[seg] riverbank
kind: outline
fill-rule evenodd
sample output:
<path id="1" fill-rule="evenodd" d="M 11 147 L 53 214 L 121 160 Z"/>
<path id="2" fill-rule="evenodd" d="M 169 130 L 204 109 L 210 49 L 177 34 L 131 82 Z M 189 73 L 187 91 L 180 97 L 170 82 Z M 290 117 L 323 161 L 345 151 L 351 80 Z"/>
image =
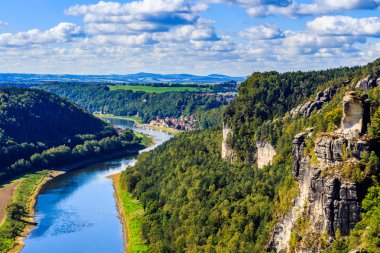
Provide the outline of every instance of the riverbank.
<path id="1" fill-rule="evenodd" d="M 142 119 L 136 116 L 131 117 L 123 116 L 116 116 L 112 114 L 95 114 L 93 115 L 103 120 L 110 119 L 117 119 L 130 121 L 134 122 L 134 123 L 136 127 L 145 129 L 150 130 L 159 131 L 174 135 L 175 135 L 181 132 L 181 131 L 176 129 L 167 127 L 159 126 L 152 126 L 148 124 L 144 124 L 142 123 Z"/>
<path id="2" fill-rule="evenodd" d="M 113 181 L 115 192 L 115 197 L 120 217 L 123 227 L 124 252 L 130 253 L 133 252 L 148 252 L 148 247 L 146 243 L 142 238 L 141 232 L 142 233 L 140 224 L 141 222 L 141 218 L 144 214 L 144 210 L 142 206 L 138 200 L 133 198 L 125 189 L 121 187 L 120 183 L 120 179 L 121 173 L 110 176 Z"/>
<path id="3" fill-rule="evenodd" d="M 4 221 L 0 226 L 1 233 L 3 234 L 4 238 L 0 238 L 0 253 L 7 252 L 15 253 L 21 251 L 24 246 L 23 240 L 28 236 L 30 232 L 35 226 L 34 213 L 35 215 L 35 205 L 39 194 L 44 185 L 53 179 L 70 171 L 84 167 L 91 164 L 110 160 L 129 155 L 137 155 L 140 150 L 147 147 L 142 145 L 141 148 L 130 150 L 126 150 L 80 161 L 73 163 L 51 170 L 39 171 L 27 174 L 11 182 L 11 184 L 17 183 L 17 187 L 12 191 L 7 188 L 8 195 L 6 198 L 14 201 L 10 203 L 13 203 L 20 205 L 25 209 L 26 213 L 24 213 L 22 218 L 18 220 L 13 220 L 5 216 Z M 11 236 L 16 233 L 17 237 Z M 9 202 L 4 205 L 5 207 Z"/>

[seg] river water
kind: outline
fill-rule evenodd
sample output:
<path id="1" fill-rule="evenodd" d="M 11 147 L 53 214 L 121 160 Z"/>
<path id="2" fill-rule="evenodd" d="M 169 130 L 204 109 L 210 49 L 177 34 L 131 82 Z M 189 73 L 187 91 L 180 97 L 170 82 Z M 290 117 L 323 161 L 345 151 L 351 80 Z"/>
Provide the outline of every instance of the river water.
<path id="1" fill-rule="evenodd" d="M 115 201 L 112 180 L 107 177 L 125 170 L 128 165 L 132 165 L 136 162 L 135 155 L 104 162 L 97 163 L 67 173 L 47 183 L 38 197 L 36 207 L 36 220 L 38 224 L 24 241 L 25 245 L 23 253 L 107 253 L 121 253 L 124 249 L 122 228 Z M 156 131 L 134 128 L 132 122 L 112 119 L 111 123 L 123 128 L 127 127 L 139 132 L 147 134 L 153 137 L 155 145 L 142 151 L 143 152 L 153 149 L 171 138 L 171 135 Z"/>

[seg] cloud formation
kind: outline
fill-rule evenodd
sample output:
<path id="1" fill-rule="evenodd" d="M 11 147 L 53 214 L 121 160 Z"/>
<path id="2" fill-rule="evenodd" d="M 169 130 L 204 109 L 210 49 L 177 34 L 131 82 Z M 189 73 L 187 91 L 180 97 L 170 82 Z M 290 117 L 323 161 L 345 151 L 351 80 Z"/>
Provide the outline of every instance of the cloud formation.
<path id="1" fill-rule="evenodd" d="M 312 21 L 307 23 L 307 27 L 312 31 L 318 34 L 323 35 L 335 35 L 350 36 L 352 35 L 361 36 L 380 37 L 380 18 L 376 17 L 364 18 L 354 18 L 347 16 L 323 16 L 317 18 Z"/>
<path id="2" fill-rule="evenodd" d="M 271 15 L 301 16 L 304 15 L 317 15 L 333 13 L 337 13 L 349 10 L 374 10 L 380 7 L 380 0 L 313 0 L 312 3 L 303 3 L 298 0 L 210 0 L 211 3 L 224 3 L 235 4 L 245 8 L 249 15 L 257 17 L 265 17 Z"/>
<path id="3" fill-rule="evenodd" d="M 172 0 L 136 0 L 128 3 L 105 2 L 89 5 L 76 5 L 65 10 L 65 14 L 83 17 L 83 26 L 70 23 L 62 23 L 45 31 L 37 29 L 13 33 L 0 33 L 0 70 L 9 71 L 45 72 L 104 73 L 127 73 L 143 71 L 160 72 L 190 72 L 200 74 L 206 74 L 218 72 L 234 75 L 244 75 L 252 71 L 275 69 L 284 70 L 323 68 L 349 64 L 353 65 L 371 60 L 380 54 L 380 43 L 376 43 L 380 33 L 380 18 L 375 17 L 355 18 L 343 15 L 335 16 L 331 15 L 317 16 L 322 13 L 329 13 L 355 9 L 373 9 L 378 8 L 380 0 L 312 0 L 307 4 L 292 0 L 212 0 L 204 1 Z M 276 20 L 272 18 L 264 19 L 249 18 L 260 24 L 227 34 L 211 20 L 205 18 L 204 11 L 208 8 L 214 8 L 213 4 L 234 4 L 246 9 L 252 16 L 262 16 L 279 14 L 294 17 L 313 14 L 318 15 L 294 29 L 285 28 L 285 24 L 265 23 L 263 22 Z"/>
<path id="4" fill-rule="evenodd" d="M 91 24 L 90 32 L 103 32 L 106 24 L 108 28 L 116 30 L 121 27 L 121 23 L 124 27 L 122 28 L 124 32 L 158 32 L 167 31 L 174 26 L 195 24 L 199 18 L 197 12 L 203 10 L 208 7 L 202 4 L 192 5 L 182 0 L 143 0 L 123 4 L 115 2 L 104 2 L 102 1 L 93 5 L 77 5 L 65 10 L 66 14 L 76 16 L 84 16 L 85 23 Z M 116 27 L 112 28 L 113 24 Z"/>
<path id="5" fill-rule="evenodd" d="M 30 30 L 25 32 L 20 32 L 12 34 L 13 33 L 6 33 L 0 34 L 0 46 L 6 47 L 7 46 L 16 46 L 14 47 L 23 46 L 28 46 L 38 44 L 54 43 L 61 42 L 65 42 L 69 41 L 75 37 L 81 35 L 82 31 L 80 27 L 74 24 L 70 23 L 61 23 L 56 26 L 46 31 L 41 31 L 37 29 Z"/>

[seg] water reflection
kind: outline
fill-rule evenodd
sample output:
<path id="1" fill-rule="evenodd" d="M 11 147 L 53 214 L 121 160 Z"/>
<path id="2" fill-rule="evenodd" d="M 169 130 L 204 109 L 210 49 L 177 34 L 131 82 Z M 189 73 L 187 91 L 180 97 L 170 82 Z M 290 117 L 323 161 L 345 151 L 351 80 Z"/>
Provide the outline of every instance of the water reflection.
<path id="1" fill-rule="evenodd" d="M 120 159 L 115 159 L 107 162 L 97 163 L 68 173 L 53 180 L 46 185 L 39 196 L 36 207 L 36 220 L 38 224 L 36 228 L 32 230 L 29 236 L 25 241 L 26 245 L 22 252 L 25 253 L 37 253 L 50 252 L 61 253 L 89 252 L 93 253 L 102 252 L 123 252 L 123 243 L 122 230 L 114 200 L 112 182 L 107 176 L 120 172 L 136 162 L 135 157 L 125 157 Z M 165 133 L 136 128 L 133 125 L 133 123 L 122 120 L 111 120 L 111 123 L 124 128 L 129 127 L 136 131 L 151 135 L 154 139 L 156 144 L 152 147 L 145 150 L 146 151 L 156 147 L 172 137 Z"/>

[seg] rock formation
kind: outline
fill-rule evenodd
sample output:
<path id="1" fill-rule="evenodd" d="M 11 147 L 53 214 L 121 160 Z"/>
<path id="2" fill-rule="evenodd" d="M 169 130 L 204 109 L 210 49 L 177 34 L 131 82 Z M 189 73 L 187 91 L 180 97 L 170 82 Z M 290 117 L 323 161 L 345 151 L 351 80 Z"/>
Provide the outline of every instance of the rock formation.
<path id="1" fill-rule="evenodd" d="M 356 84 L 355 88 L 359 88 L 367 90 L 368 89 L 378 86 L 380 86 L 380 78 L 375 77 L 371 75 L 368 75 L 368 76 L 361 80 Z"/>
<path id="2" fill-rule="evenodd" d="M 231 129 L 224 121 L 223 123 L 223 127 L 222 134 L 223 132 L 222 141 L 222 153 L 221 151 L 222 158 L 232 162 L 236 159 L 236 156 L 233 149 L 229 145 L 227 140 L 230 134 L 233 134 L 231 133 Z"/>
<path id="3" fill-rule="evenodd" d="M 341 129 L 334 133 L 321 134 L 315 141 L 314 151 L 311 155 L 305 148 L 308 137 L 308 132 L 297 134 L 294 139 L 292 152 L 293 158 L 292 173 L 298 183 L 300 194 L 294 202 L 294 206 L 288 214 L 277 224 L 273 233 L 270 248 L 278 252 L 283 251 L 288 252 L 291 232 L 295 227 L 297 219 L 307 220 L 307 239 L 309 244 L 315 238 L 319 238 L 323 234 L 327 234 L 330 239 L 334 238 L 336 231 L 340 231 L 343 236 L 348 236 L 350 231 L 361 218 L 361 185 L 342 175 L 342 169 L 346 166 L 356 166 L 364 153 L 370 154 L 370 145 L 364 135 L 367 110 L 365 99 L 359 99 L 354 93 L 350 92 L 344 97 L 343 106 L 343 115 Z M 306 250 L 308 248 L 300 242 L 296 252 L 318 252 L 318 247 Z M 320 245 L 316 239 L 313 245 Z"/>
<path id="4" fill-rule="evenodd" d="M 367 124 L 369 123 L 369 104 L 366 97 L 361 98 L 357 97 L 355 92 L 347 92 L 343 99 L 343 115 L 342 119 L 341 126 L 342 133 L 346 135 L 357 136 L 366 133 Z"/>
<path id="5" fill-rule="evenodd" d="M 259 168 L 262 168 L 267 165 L 272 164 L 274 156 L 276 155 L 276 151 L 275 150 L 271 144 L 265 141 L 260 141 L 256 143 L 257 151 L 257 163 Z"/>
<path id="6" fill-rule="evenodd" d="M 336 92 L 336 88 L 332 87 L 325 89 L 325 91 L 321 92 L 318 93 L 313 101 L 309 101 L 302 105 L 300 105 L 290 111 L 290 115 L 293 117 L 299 116 L 303 116 L 308 117 L 315 110 L 320 110 L 324 104 L 328 102 L 332 99 Z"/>

